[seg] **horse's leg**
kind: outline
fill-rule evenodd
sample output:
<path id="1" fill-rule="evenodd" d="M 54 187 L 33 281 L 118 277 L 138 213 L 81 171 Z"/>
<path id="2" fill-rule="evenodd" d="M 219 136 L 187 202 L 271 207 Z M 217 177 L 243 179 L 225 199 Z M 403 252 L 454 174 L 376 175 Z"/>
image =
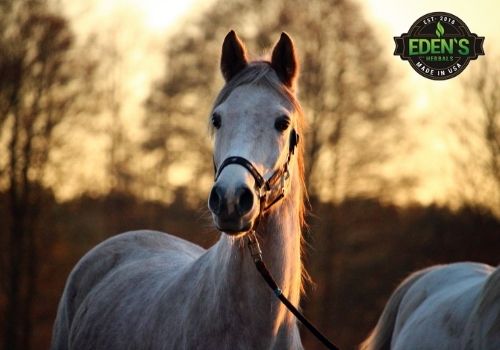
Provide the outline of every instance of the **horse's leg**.
<path id="1" fill-rule="evenodd" d="M 390 350 L 393 333 L 400 304 L 403 298 L 416 281 L 417 281 L 430 270 L 428 268 L 414 273 L 405 279 L 392 294 L 384 309 L 382 314 L 377 323 L 377 324 L 368 337 L 360 346 L 360 350 Z"/>

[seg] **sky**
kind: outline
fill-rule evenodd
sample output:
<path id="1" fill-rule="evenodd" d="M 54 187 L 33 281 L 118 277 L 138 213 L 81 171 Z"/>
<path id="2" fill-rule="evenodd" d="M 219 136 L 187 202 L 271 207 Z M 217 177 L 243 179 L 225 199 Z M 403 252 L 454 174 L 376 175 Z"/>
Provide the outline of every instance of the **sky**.
<path id="1" fill-rule="evenodd" d="M 403 112 L 417 129 L 415 133 L 419 135 L 414 152 L 409 155 L 410 159 L 403 164 L 403 172 L 420 174 L 421 182 L 419 189 L 415 194 L 417 200 L 424 203 L 448 201 L 448 191 L 453 191 L 452 185 L 455 171 L 450 159 L 450 140 L 447 126 L 449 114 L 458 113 L 457 109 L 464 97 L 460 86 L 469 77 L 470 69 L 476 62 L 472 61 L 464 72 L 456 78 L 444 81 L 435 81 L 427 79 L 414 72 L 406 61 L 402 61 L 399 57 L 393 56 L 394 44 L 392 37 L 407 33 L 413 22 L 426 13 L 441 11 L 452 13 L 462 19 L 472 32 L 485 37 L 485 49 L 486 55 L 500 56 L 500 47 L 496 43 L 500 42 L 500 23 L 497 15 L 500 11 L 500 3 L 496 0 L 442 0 L 438 2 L 431 0 L 408 1 L 388 0 L 357 0 L 364 8 L 365 14 L 379 30 L 381 36 L 385 37 L 385 55 L 391 64 L 391 68 L 401 75 L 401 87 L 406 92 L 408 100 Z"/>
<path id="2" fill-rule="evenodd" d="M 461 99 L 460 85 L 462 79 L 467 79 L 467 70 L 456 78 L 445 81 L 432 81 L 422 77 L 411 69 L 408 63 L 393 55 L 394 47 L 393 37 L 405 33 L 416 19 L 428 12 L 443 11 L 455 14 L 465 22 L 471 31 L 485 37 L 486 55 L 498 48 L 492 43 L 500 42 L 500 26 L 496 15 L 500 12 L 500 3 L 496 0 L 477 0 L 473 2 L 462 0 L 442 0 L 438 2 L 430 0 L 409 1 L 393 0 L 355 0 L 360 4 L 366 17 L 376 29 L 384 50 L 383 54 L 399 78 L 399 85 L 407 97 L 406 103 L 402 108 L 404 116 L 416 129 L 414 134 L 419 135 L 414 151 L 407 155 L 405 161 L 397 164 L 394 171 L 408 175 L 419 174 L 421 181 L 418 190 L 413 195 L 417 201 L 425 203 L 446 201 L 454 170 L 449 158 L 449 145 L 445 134 L 448 130 L 443 126 L 448 122 L 440 116 L 443 112 L 456 107 L 457 101 Z M 139 0 L 73 1 L 67 0 L 63 2 L 77 32 L 83 36 L 100 25 L 103 31 L 115 27 L 118 42 L 123 41 L 125 51 L 123 65 L 123 94 L 127 96 L 124 108 L 131 138 L 141 138 L 140 127 L 143 116 L 141 105 L 149 93 L 152 82 L 163 76 L 165 65 L 163 58 L 167 35 L 176 28 L 182 18 L 207 5 L 207 1 L 195 0 L 174 1 L 170 0 Z M 76 181 L 95 183 L 96 170 L 90 170 Z M 67 195 L 71 196 L 75 184 L 67 183 Z M 96 141 L 93 146 L 96 150 L 93 154 L 104 145 Z M 87 161 L 91 162 L 93 156 L 89 155 Z"/>
<path id="3" fill-rule="evenodd" d="M 175 28 L 179 21 L 190 12 L 194 6 L 200 7 L 201 0 L 172 1 L 168 0 L 80 0 L 61 0 L 65 14 L 70 18 L 70 22 L 78 38 L 83 41 L 94 33 L 113 35 L 113 39 L 122 55 L 119 65 L 121 74 L 118 78 L 120 84 L 122 108 L 122 119 L 127 126 L 126 131 L 130 140 L 137 142 L 142 138 L 141 127 L 144 116 L 143 103 L 149 94 L 152 83 L 161 78 L 165 70 L 164 52 L 168 33 Z M 49 174 L 49 184 L 56 183 L 56 196 L 61 200 L 69 199 L 85 191 L 100 193 L 108 190 L 109 184 L 106 171 L 106 153 L 108 138 L 103 135 L 92 134 L 73 135 L 68 146 L 74 156 L 70 157 L 87 166 L 79 166 L 76 173 L 74 164 L 64 159 L 64 155 L 56 158 L 62 173 Z M 57 180 L 62 176 L 66 179 L 63 183 Z"/>

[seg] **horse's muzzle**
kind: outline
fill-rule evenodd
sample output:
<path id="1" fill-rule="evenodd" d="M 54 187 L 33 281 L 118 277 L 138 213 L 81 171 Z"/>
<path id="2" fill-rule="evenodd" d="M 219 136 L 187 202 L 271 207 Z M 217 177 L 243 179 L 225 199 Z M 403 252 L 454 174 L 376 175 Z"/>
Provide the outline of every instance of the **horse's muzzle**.
<path id="1" fill-rule="evenodd" d="M 228 191 L 219 185 L 215 184 L 212 190 L 209 197 L 208 205 L 213 215 L 216 226 L 219 230 L 228 234 L 237 234 L 248 231 L 252 226 L 251 212 L 254 205 L 254 193 L 244 184 L 235 189 L 232 194 L 228 194 Z"/>

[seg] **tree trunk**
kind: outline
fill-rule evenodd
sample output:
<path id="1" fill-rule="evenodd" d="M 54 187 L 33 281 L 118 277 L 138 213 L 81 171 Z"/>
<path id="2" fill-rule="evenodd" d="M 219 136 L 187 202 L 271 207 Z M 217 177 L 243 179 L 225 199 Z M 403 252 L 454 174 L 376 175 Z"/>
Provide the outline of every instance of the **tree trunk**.
<path id="1" fill-rule="evenodd" d="M 11 141 L 9 147 L 10 165 L 10 183 L 9 194 L 11 218 L 8 258 L 9 263 L 8 270 L 7 301 L 5 319 L 6 324 L 5 337 L 5 349 L 13 350 L 17 349 L 17 335 L 19 318 L 20 274 L 20 269 L 22 265 L 22 250 L 21 248 L 23 239 L 22 216 L 21 209 L 18 204 L 18 187 L 16 174 L 17 162 L 16 150 L 18 145 L 19 118 L 15 117 L 13 123 Z M 17 117 L 17 112 L 13 114 Z"/>
<path id="2" fill-rule="evenodd" d="M 332 325 L 333 320 L 336 319 L 334 310 L 335 302 L 335 291 L 337 278 L 335 278 L 339 272 L 336 268 L 334 258 L 336 255 L 335 243 L 336 231 L 336 227 L 334 223 L 327 229 L 323 229 L 321 242 L 322 242 L 323 251 L 321 255 L 321 277 L 323 284 L 323 292 L 320 299 L 321 309 L 320 321 L 321 323 L 322 329 L 329 330 L 335 329 Z M 336 216 L 337 206 L 335 206 L 332 213 L 330 214 L 334 219 Z M 331 333 L 327 335 L 332 338 L 334 337 Z"/>
<path id="3" fill-rule="evenodd" d="M 33 329 L 33 307 L 36 294 L 36 289 L 38 272 L 38 268 L 36 240 L 34 233 L 33 226 L 32 226 L 27 229 L 26 242 L 26 275 L 27 279 L 26 284 L 26 290 L 24 295 L 22 315 L 21 318 L 22 322 L 23 336 L 21 340 L 21 349 L 31 349 L 31 344 Z"/>

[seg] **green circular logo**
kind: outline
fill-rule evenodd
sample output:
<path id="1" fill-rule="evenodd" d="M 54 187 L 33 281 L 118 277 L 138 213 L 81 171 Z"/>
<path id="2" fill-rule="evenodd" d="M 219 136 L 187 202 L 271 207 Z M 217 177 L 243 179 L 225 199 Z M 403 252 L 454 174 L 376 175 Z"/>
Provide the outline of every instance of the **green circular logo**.
<path id="1" fill-rule="evenodd" d="M 483 45 L 485 37 L 480 37 L 470 31 L 466 24 L 459 18 L 452 14 L 444 12 L 433 12 L 420 17 L 410 28 L 408 33 L 404 33 L 399 37 L 394 37 L 396 46 L 394 55 L 400 56 L 402 60 L 407 60 L 416 72 L 425 77 L 434 80 L 445 80 L 455 77 L 465 69 L 470 61 L 477 59 L 479 55 L 484 55 Z"/>

